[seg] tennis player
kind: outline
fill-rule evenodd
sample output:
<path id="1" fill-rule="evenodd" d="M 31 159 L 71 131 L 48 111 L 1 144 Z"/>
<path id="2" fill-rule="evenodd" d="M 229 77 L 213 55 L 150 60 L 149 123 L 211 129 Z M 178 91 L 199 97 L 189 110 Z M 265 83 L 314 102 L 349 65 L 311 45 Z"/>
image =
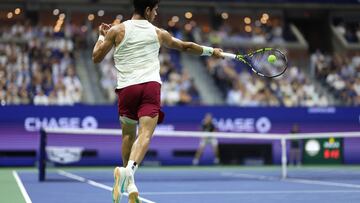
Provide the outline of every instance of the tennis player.
<path id="1" fill-rule="evenodd" d="M 216 48 L 201 46 L 192 42 L 185 42 L 171 36 L 167 31 L 158 28 L 152 24 L 157 14 L 159 0 L 133 0 L 134 12 L 131 19 L 120 24 L 112 26 L 104 23 L 99 26 L 99 38 L 95 45 L 93 52 L 92 59 L 94 63 L 99 63 L 112 48 L 115 47 L 114 54 L 115 67 L 117 71 L 117 84 L 116 91 L 118 98 L 118 112 L 122 127 L 122 156 L 124 167 L 115 167 L 114 174 L 113 201 L 120 202 L 121 194 L 126 191 L 129 193 L 129 202 L 134 203 L 140 202 L 138 189 L 135 184 L 134 177 L 136 171 L 139 165 L 142 161 L 147 151 L 155 128 L 157 124 L 162 122 L 164 115 L 160 109 L 160 91 L 161 85 L 160 72 L 160 63 L 158 58 L 160 46 L 163 46 L 192 54 L 206 56 L 212 56 L 218 58 L 222 58 L 221 54 L 223 50 Z M 137 123 L 139 123 L 138 137 L 136 139 L 136 133 Z"/>
<path id="2" fill-rule="evenodd" d="M 201 138 L 200 142 L 199 147 L 196 152 L 193 161 L 193 165 L 198 165 L 202 154 L 203 154 L 206 145 L 211 144 L 212 147 L 215 155 L 214 164 L 219 164 L 220 161 L 219 156 L 219 151 L 218 142 L 217 138 L 213 137 L 203 137 L 205 138 Z M 215 126 L 213 123 L 213 118 L 211 114 L 209 113 L 207 113 L 204 118 L 201 127 L 203 132 L 215 132 L 216 130 Z"/>

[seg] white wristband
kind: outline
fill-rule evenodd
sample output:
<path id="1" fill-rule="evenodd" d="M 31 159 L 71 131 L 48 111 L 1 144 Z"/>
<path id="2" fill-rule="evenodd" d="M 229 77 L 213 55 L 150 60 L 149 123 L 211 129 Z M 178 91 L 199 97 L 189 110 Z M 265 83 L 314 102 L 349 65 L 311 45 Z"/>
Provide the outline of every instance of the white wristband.
<path id="1" fill-rule="evenodd" d="M 205 46 L 202 46 L 203 51 L 201 55 L 202 56 L 212 56 L 214 51 L 214 48 Z"/>
<path id="2" fill-rule="evenodd" d="M 98 41 L 104 41 L 105 37 L 103 35 L 99 35 Z"/>

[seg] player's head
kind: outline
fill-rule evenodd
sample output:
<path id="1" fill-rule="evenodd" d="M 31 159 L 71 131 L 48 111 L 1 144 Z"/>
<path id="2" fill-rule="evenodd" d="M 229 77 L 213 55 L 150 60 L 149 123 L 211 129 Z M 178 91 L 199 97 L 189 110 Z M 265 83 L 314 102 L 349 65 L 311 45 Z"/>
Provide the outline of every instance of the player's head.
<path id="1" fill-rule="evenodd" d="M 206 113 L 204 118 L 204 122 L 207 123 L 208 123 L 212 122 L 212 118 L 213 120 L 212 115 L 211 113 Z"/>
<path id="2" fill-rule="evenodd" d="M 144 18 L 151 22 L 154 21 L 155 18 L 157 14 L 157 10 L 160 0 L 133 0 L 134 12 L 135 13 L 140 15 Z"/>

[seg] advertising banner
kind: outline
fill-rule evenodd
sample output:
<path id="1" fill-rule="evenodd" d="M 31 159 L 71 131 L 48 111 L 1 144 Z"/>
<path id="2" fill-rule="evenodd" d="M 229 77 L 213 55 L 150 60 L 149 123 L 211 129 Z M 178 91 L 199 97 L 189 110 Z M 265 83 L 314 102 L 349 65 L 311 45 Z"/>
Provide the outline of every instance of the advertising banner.
<path id="1" fill-rule="evenodd" d="M 214 123 L 218 131 L 230 132 L 263 133 L 289 133 L 293 124 L 298 124 L 301 133 L 312 132 L 327 132 L 360 131 L 360 108 L 283 108 L 251 107 L 247 108 L 214 106 L 189 106 L 187 107 L 164 107 L 165 117 L 165 122 L 158 126 L 158 129 L 171 131 L 178 130 L 196 131 L 200 130 L 201 121 L 206 113 L 211 113 L 214 118 Z M 35 164 L 34 155 L 38 149 L 39 137 L 39 131 L 42 127 L 53 128 L 76 128 L 87 129 L 110 128 L 120 129 L 116 106 L 94 106 L 79 105 L 75 106 L 0 106 L 0 165 L 18 164 L 31 165 Z M 84 135 L 71 135 L 64 138 L 50 140 L 50 144 L 59 145 L 67 145 L 75 147 L 84 147 L 86 152 L 97 152 L 96 157 L 92 163 L 91 158 L 88 164 L 107 164 L 120 161 L 121 136 L 107 137 Z M 163 164 L 180 164 L 191 163 L 191 157 L 174 157 L 175 151 L 181 150 L 195 151 L 198 146 L 198 138 L 192 141 L 169 137 L 158 141 L 155 139 L 151 146 L 152 151 Z M 342 142 L 343 163 L 360 163 L 360 149 L 360 138 L 345 138 Z M 272 145 L 272 151 L 273 163 L 280 163 L 280 143 L 275 141 L 227 140 L 220 140 L 220 144 L 229 142 L 250 143 L 268 143 Z M 205 157 L 211 158 L 213 154 L 211 150 L 205 150 Z M 24 158 L 17 162 L 15 154 L 24 154 Z M 28 153 L 32 155 L 25 158 Z"/>

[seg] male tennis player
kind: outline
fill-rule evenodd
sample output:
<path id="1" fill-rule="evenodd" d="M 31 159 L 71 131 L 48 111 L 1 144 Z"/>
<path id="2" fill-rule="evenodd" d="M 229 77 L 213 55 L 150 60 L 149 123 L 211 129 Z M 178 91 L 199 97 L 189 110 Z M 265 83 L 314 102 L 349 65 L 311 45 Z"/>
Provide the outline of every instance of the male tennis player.
<path id="1" fill-rule="evenodd" d="M 160 94 L 161 82 L 159 70 L 160 70 L 160 63 L 158 58 L 160 46 L 162 46 L 193 54 L 221 58 L 222 49 L 201 46 L 191 42 L 185 42 L 171 36 L 167 31 L 157 28 L 152 24 L 157 14 L 159 0 L 133 0 L 134 12 L 131 20 L 126 21 L 118 25 L 113 26 L 102 23 L 99 29 L 99 38 L 95 45 L 92 58 L 94 63 L 99 63 L 112 48 L 115 47 L 114 56 L 115 66 L 117 70 L 117 84 L 116 91 L 118 98 L 118 112 L 122 127 L 122 155 L 124 167 L 116 167 L 114 171 L 114 177 L 113 198 L 114 202 L 120 202 L 121 194 L 126 191 L 129 193 L 129 202 L 133 203 L 140 202 L 139 197 L 138 190 L 135 184 L 134 175 L 139 165 L 143 159 L 148 149 L 156 124 L 163 121 L 163 114 L 160 110 Z M 139 125 L 138 137 L 136 139 L 136 131 L 137 121 Z"/>
<path id="2" fill-rule="evenodd" d="M 206 145 L 211 144 L 212 147 L 215 155 L 214 164 L 219 164 L 220 161 L 219 156 L 219 151 L 218 142 L 217 138 L 213 137 L 203 137 L 205 138 L 201 138 L 200 142 L 199 147 L 196 152 L 193 161 L 193 165 L 198 165 L 202 154 L 203 154 Z M 202 131 L 209 132 L 215 132 L 216 130 L 215 126 L 213 123 L 213 118 L 211 114 L 209 113 L 207 113 L 204 118 L 201 126 L 202 130 Z"/>

